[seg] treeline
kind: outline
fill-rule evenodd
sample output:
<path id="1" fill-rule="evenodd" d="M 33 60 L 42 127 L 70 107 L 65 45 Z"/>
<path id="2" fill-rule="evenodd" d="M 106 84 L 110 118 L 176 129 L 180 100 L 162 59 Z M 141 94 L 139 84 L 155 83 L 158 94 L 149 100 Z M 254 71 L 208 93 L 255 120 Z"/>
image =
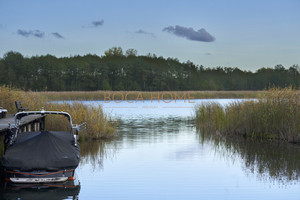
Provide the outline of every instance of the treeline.
<path id="1" fill-rule="evenodd" d="M 17 52 L 8 52 L 0 60 L 0 85 L 7 85 L 27 90 L 40 91 L 82 91 L 105 90 L 147 91 L 188 90 L 260 90 L 265 89 L 271 86 L 280 87 L 291 86 L 295 88 L 300 88 L 300 69 L 298 65 L 294 65 L 286 69 L 283 65 L 278 65 L 273 68 L 263 68 L 259 69 L 255 72 L 241 70 L 237 68 L 224 67 L 206 68 L 202 65 L 198 66 L 189 61 L 184 63 L 179 62 L 179 59 L 158 57 L 154 54 L 149 54 L 145 56 L 137 56 L 137 51 L 131 48 L 125 52 L 119 47 L 115 47 L 106 51 L 104 55 L 100 57 L 96 55 L 77 56 L 58 58 L 52 55 L 25 57 L 21 54 Z"/>

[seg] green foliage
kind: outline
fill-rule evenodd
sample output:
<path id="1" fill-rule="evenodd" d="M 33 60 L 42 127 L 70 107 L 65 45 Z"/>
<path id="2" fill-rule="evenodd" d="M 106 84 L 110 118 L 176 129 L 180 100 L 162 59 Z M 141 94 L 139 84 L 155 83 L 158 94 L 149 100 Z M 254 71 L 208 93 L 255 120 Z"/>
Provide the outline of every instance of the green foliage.
<path id="1" fill-rule="evenodd" d="M 133 57 L 137 56 L 137 50 L 133 49 L 129 49 L 127 50 L 126 51 L 126 55 L 127 57 L 132 56 Z"/>
<path id="2" fill-rule="evenodd" d="M 123 53 L 123 51 L 121 47 L 114 47 L 106 51 L 105 52 L 105 56 L 108 57 L 120 57 L 124 56 Z M 129 51 L 131 50 L 126 50 Z"/>
<path id="3" fill-rule="evenodd" d="M 133 49 L 128 49 L 124 54 L 121 47 L 114 47 L 104 52 L 104 56 L 91 55 L 57 58 L 51 55 L 27 57 L 23 57 L 19 52 L 7 52 L 0 61 L 0 85 L 7 85 L 26 90 L 41 91 L 82 91 L 111 90 L 116 91 L 120 90 L 133 91 L 168 91 L 191 90 L 263 90 L 271 86 L 282 87 L 291 86 L 294 88 L 300 88 L 300 66 L 294 65 L 287 69 L 280 65 L 275 66 L 275 68 L 261 68 L 255 72 L 243 71 L 237 68 L 224 67 L 208 68 L 201 66 L 197 66 L 189 61 L 183 63 L 175 58 L 168 58 L 158 57 L 154 54 L 149 54 L 146 56 L 137 56 L 137 51 Z"/>
<path id="4" fill-rule="evenodd" d="M 269 90 L 256 101 L 246 101 L 239 103 L 233 103 L 223 108 L 221 105 L 213 103 L 214 104 L 200 105 L 196 110 L 196 123 L 199 128 L 206 132 L 215 132 L 227 135 L 241 135 L 247 137 L 256 138 L 279 139 L 291 142 L 300 142 L 300 91 L 289 88 L 280 89 L 275 88 Z"/>

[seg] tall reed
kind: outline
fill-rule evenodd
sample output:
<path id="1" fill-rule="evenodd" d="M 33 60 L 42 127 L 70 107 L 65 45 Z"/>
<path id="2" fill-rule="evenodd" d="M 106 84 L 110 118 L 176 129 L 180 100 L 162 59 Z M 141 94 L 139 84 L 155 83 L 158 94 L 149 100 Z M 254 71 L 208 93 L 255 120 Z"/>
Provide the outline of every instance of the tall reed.
<path id="1" fill-rule="evenodd" d="M 256 100 L 246 101 L 237 103 L 236 102 L 224 107 L 218 104 L 213 103 L 204 105 L 199 105 L 196 109 L 196 126 L 204 131 L 215 132 L 225 135 L 232 135 L 230 134 L 240 135 L 253 138 L 278 139 L 290 142 L 300 142 L 300 91 L 289 88 L 280 89 L 274 88 L 267 91 Z"/>
<path id="2" fill-rule="evenodd" d="M 80 102 L 75 102 L 71 104 L 66 103 L 60 104 L 47 104 L 46 109 L 49 110 L 63 111 L 67 112 L 72 116 L 72 120 L 74 124 L 79 124 L 85 122 L 87 123 L 87 129 L 83 132 L 79 134 L 81 140 L 97 139 L 102 138 L 108 138 L 113 137 L 116 131 L 117 122 L 113 120 L 103 113 L 102 107 L 99 105 L 96 107 L 85 105 Z M 52 128 L 53 127 L 58 125 L 53 124 Z"/>
<path id="3" fill-rule="evenodd" d="M 4 86 L 0 86 L 0 107 L 3 107 L 8 110 L 8 113 L 12 114 L 17 112 L 17 111 L 15 104 L 15 100 L 20 100 L 25 108 L 26 107 L 33 109 L 40 109 L 45 106 L 47 102 L 47 98 L 37 93 L 31 92 L 26 92 L 19 90 L 18 89 Z"/>
<path id="4" fill-rule="evenodd" d="M 39 110 L 43 107 L 47 110 L 59 111 L 63 111 L 68 112 L 72 116 L 73 122 L 79 124 L 85 122 L 87 123 L 87 129 L 80 135 L 80 139 L 84 140 L 104 138 L 110 138 L 115 134 L 116 130 L 117 122 L 111 119 L 106 115 L 104 114 L 101 106 L 95 107 L 88 106 L 83 104 L 84 103 L 77 102 L 70 104 L 64 103 L 62 104 L 48 103 L 48 98 L 38 93 L 34 92 L 26 92 L 16 89 L 4 86 L 0 86 L 0 107 L 3 107 L 8 110 L 9 113 L 13 114 L 17 112 L 14 102 L 17 100 L 21 101 L 23 106 L 27 107 L 31 110 Z M 47 116 L 46 119 L 48 123 L 49 121 L 48 128 L 51 129 L 64 129 L 64 121 L 60 120 L 54 120 L 56 121 L 47 120 Z"/>

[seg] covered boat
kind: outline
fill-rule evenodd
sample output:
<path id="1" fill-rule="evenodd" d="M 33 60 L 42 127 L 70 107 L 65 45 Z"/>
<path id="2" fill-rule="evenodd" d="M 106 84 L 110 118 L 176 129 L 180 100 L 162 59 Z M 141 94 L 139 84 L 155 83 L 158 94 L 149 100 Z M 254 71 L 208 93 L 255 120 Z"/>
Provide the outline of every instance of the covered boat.
<path id="1" fill-rule="evenodd" d="M 16 183 L 28 183 L 61 182 L 74 179 L 74 175 L 75 169 L 78 165 L 80 160 L 80 150 L 78 142 L 78 131 L 79 131 L 85 128 L 85 123 L 79 126 L 72 124 L 72 119 L 68 112 L 44 111 L 40 111 L 19 112 L 15 116 L 15 124 L 10 126 L 10 132 L 6 137 L 6 147 L 2 162 L 2 163 L 6 176 L 6 180 Z M 40 126 L 39 131 L 28 131 L 20 133 L 20 122 L 22 118 L 30 115 L 39 115 L 43 116 L 56 115 L 61 115 L 67 117 L 69 124 L 67 125 L 70 131 L 50 131 L 44 130 L 44 125 Z"/>

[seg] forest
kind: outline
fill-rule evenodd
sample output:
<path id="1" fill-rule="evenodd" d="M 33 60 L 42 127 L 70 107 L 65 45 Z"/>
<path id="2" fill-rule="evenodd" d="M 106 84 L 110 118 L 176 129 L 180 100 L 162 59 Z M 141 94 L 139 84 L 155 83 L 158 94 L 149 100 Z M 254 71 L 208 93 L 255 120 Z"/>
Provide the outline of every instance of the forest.
<path id="1" fill-rule="evenodd" d="M 130 91 L 172 91 L 195 90 L 260 90 L 272 87 L 285 87 L 290 86 L 294 88 L 300 88 L 300 67 L 296 64 L 287 68 L 282 65 L 277 65 L 272 68 L 261 68 L 254 72 L 242 70 L 238 68 L 226 67 L 219 66 L 212 68 L 207 68 L 201 65 L 196 65 L 190 61 L 182 62 L 175 58 L 168 58 L 158 57 L 154 54 L 142 55 L 137 55 L 136 49 L 129 49 L 124 52 L 121 47 L 114 47 L 105 51 L 104 55 L 100 56 L 89 54 L 82 56 L 74 56 L 57 58 L 51 55 L 43 55 L 39 56 L 25 57 L 20 53 L 12 51 L 6 53 L 0 60 L 0 85 L 5 85 L 25 90 L 38 91 L 93 91 L 97 90 Z"/>

